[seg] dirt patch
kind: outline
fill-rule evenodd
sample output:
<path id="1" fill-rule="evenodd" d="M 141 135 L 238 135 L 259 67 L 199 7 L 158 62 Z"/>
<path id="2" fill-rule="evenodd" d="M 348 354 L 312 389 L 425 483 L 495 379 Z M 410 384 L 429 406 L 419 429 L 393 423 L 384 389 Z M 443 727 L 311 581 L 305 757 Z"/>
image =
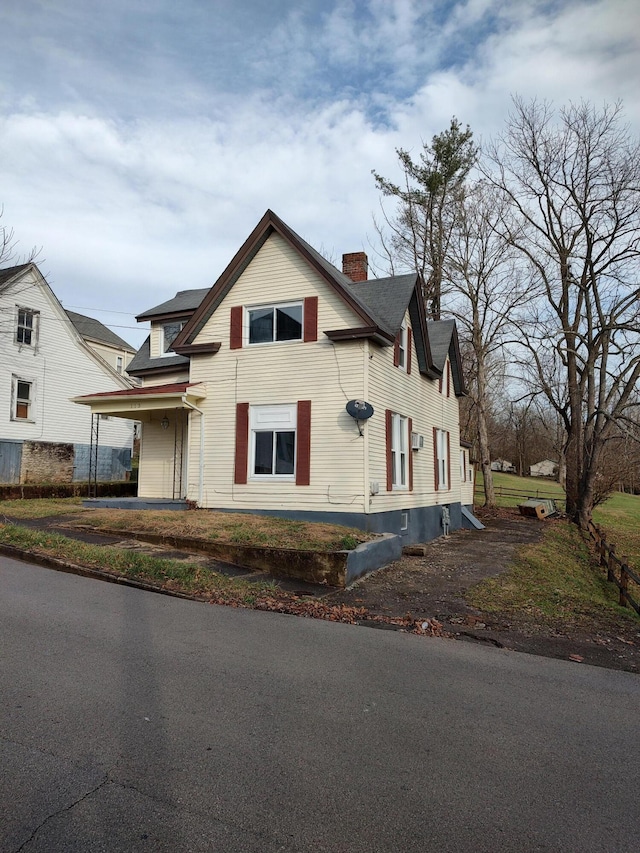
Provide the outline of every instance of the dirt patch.
<path id="1" fill-rule="evenodd" d="M 518 549 L 541 540 L 546 522 L 523 518 L 508 509 L 481 516 L 486 529 L 479 531 L 462 530 L 427 544 L 424 555 L 403 557 L 387 567 L 360 580 L 350 588 L 329 596 L 333 602 L 365 608 L 372 613 L 393 617 L 408 616 L 416 620 L 434 618 L 441 622 L 444 630 L 457 638 L 525 652 L 640 673 L 640 621 L 620 622 L 611 619 L 585 627 L 551 620 L 543 623 L 527 614 L 516 615 L 484 612 L 468 604 L 466 594 L 471 587 L 483 580 L 507 571 Z"/>

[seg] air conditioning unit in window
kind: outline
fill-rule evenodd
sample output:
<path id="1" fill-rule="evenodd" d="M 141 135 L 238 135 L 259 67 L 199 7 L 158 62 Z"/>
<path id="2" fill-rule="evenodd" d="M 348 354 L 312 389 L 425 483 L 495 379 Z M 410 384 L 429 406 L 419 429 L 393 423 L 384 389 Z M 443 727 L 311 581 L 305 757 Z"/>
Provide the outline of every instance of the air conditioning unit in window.
<path id="1" fill-rule="evenodd" d="M 412 450 L 418 450 L 424 447 L 424 436 L 417 433 L 411 432 L 411 446 Z"/>

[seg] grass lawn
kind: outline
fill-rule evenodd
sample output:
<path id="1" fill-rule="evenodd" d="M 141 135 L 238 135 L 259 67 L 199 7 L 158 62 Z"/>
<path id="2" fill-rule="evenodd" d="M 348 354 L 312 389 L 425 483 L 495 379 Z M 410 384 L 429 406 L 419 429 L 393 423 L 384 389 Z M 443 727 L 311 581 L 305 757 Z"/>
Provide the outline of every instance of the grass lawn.
<path id="1" fill-rule="evenodd" d="M 594 619 L 638 619 L 632 610 L 618 607 L 618 589 L 606 581 L 605 572 L 595 565 L 587 542 L 573 524 L 550 521 L 541 544 L 522 550 L 513 568 L 504 575 L 484 582 L 469 595 L 470 602 L 483 609 L 536 614 L 541 618 L 576 621 Z M 594 521 L 603 527 L 609 542 L 615 544 L 618 555 L 628 557 L 628 564 L 640 573 L 640 497 L 616 492 L 603 504 L 594 510 Z M 511 474 L 493 472 L 498 506 L 510 508 L 522 502 L 525 496 L 554 497 L 560 508 L 565 495 L 559 484 L 540 478 L 522 478 Z M 476 488 L 476 500 L 480 506 L 484 500 L 481 473 Z M 631 582 L 630 592 L 636 600 L 640 600 L 640 589 Z"/>
<path id="2" fill-rule="evenodd" d="M 13 518 L 41 518 L 73 513 L 78 515 L 78 523 L 99 529 L 140 532 L 147 531 L 162 535 L 203 539 L 252 546 L 322 551 L 351 550 L 359 544 L 376 537 L 354 529 L 332 524 L 295 521 L 267 516 L 214 512 L 206 510 L 170 511 L 99 509 L 83 508 L 80 497 L 68 499 L 3 501 L 0 505 L 0 522 L 3 515 Z"/>

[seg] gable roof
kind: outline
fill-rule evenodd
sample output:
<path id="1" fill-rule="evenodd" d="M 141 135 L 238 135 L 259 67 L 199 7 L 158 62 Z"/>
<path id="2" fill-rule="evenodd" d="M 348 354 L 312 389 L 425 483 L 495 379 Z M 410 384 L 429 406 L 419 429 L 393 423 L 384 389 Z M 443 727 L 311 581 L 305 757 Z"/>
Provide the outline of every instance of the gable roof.
<path id="1" fill-rule="evenodd" d="M 441 376 L 444 371 L 447 357 L 448 355 L 450 361 L 455 392 L 457 396 L 466 395 L 466 390 L 462 368 L 462 363 L 455 321 L 452 319 L 447 320 L 427 321 L 427 327 L 428 336 L 430 343 L 434 367 Z"/>
<path id="2" fill-rule="evenodd" d="M 29 263 L 19 265 L 0 269 L 0 289 L 16 276 L 29 268 L 33 264 Z"/>
<path id="3" fill-rule="evenodd" d="M 149 335 L 126 368 L 128 374 L 134 376 L 141 376 L 150 372 L 156 373 L 165 372 L 177 368 L 188 367 L 189 363 L 189 358 L 182 355 L 164 355 L 161 357 L 152 358 L 150 354 L 150 337 Z"/>
<path id="4" fill-rule="evenodd" d="M 272 210 L 267 210 L 263 217 L 210 290 L 174 342 L 177 347 L 191 344 L 206 322 L 220 304 L 271 234 L 277 233 L 301 256 L 312 266 L 345 303 L 347 303 L 362 321 L 362 326 L 368 330 L 368 335 L 383 345 L 392 345 L 395 336 L 384 321 L 362 302 L 359 296 L 351 286 L 353 282 L 340 272 L 314 249 L 294 232 Z"/>
<path id="5" fill-rule="evenodd" d="M 66 313 L 76 329 L 83 338 L 88 339 L 134 353 L 135 349 L 111 330 L 99 321 L 93 318 L 65 309 Z"/>

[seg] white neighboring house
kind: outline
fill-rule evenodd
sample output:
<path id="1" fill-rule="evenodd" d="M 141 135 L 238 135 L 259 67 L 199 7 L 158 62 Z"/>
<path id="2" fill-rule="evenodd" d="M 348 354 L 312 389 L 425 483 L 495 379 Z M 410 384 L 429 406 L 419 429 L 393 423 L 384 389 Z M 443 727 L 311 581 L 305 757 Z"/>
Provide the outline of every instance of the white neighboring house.
<path id="1" fill-rule="evenodd" d="M 514 465 L 510 461 L 501 459 L 499 460 L 494 460 L 491 464 L 491 471 L 501 472 L 514 473 L 516 469 Z"/>
<path id="2" fill-rule="evenodd" d="M 530 475 L 534 477 L 555 477 L 558 471 L 558 463 L 548 459 L 547 459 L 530 466 Z"/>
<path id="3" fill-rule="evenodd" d="M 92 426 L 91 412 L 72 403 L 71 398 L 99 387 L 106 391 L 125 390 L 133 384 L 85 341 L 52 291 L 35 263 L 27 263 L 0 270 L 0 483 L 63 482 L 88 479 Z M 100 441 L 97 476 L 100 480 L 123 479 L 130 465 L 133 436 L 133 421 L 103 417 L 98 423 Z"/>

